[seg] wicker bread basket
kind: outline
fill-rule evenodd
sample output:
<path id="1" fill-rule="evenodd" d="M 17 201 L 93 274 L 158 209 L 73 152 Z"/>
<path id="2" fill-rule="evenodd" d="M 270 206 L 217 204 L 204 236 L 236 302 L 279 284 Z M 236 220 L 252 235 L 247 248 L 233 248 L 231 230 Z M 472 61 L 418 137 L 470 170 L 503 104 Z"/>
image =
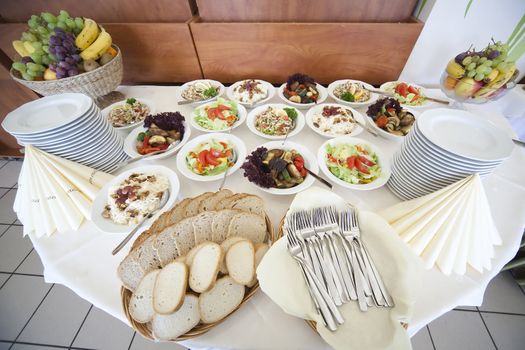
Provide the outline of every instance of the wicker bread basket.
<path id="1" fill-rule="evenodd" d="M 75 76 L 54 80 L 30 81 L 22 79 L 19 73 L 11 67 L 10 74 L 13 79 L 23 85 L 44 96 L 70 92 L 76 92 L 85 94 L 95 99 L 100 96 L 103 96 L 113 91 L 120 85 L 123 75 L 122 51 L 115 45 L 112 45 L 118 53 L 110 62 L 89 72 L 86 72 Z"/>
<path id="2" fill-rule="evenodd" d="M 247 289 L 243 299 L 239 306 L 231 313 L 223 319 L 213 323 L 205 324 L 200 323 L 191 330 L 175 339 L 172 341 L 181 341 L 190 339 L 202 335 L 219 324 L 230 316 L 256 293 L 259 288 L 259 284 L 258 282 L 252 287 Z M 128 320 L 134 329 L 144 337 L 151 340 L 155 340 L 150 327 L 150 323 L 144 323 L 144 324 L 136 322 L 130 315 L 128 307 L 132 292 L 126 288 L 122 287 L 121 290 L 121 299 L 124 312 Z M 275 236 L 272 224 L 267 214 L 265 218 L 267 227 L 267 238 L 266 242 L 270 244 L 278 239 L 280 235 Z"/>

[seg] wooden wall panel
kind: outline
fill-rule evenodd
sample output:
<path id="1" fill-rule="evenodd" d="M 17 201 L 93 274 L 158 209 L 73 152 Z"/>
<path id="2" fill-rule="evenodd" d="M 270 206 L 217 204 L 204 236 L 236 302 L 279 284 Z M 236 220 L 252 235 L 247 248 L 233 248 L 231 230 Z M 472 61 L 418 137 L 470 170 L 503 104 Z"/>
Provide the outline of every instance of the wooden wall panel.
<path id="1" fill-rule="evenodd" d="M 408 20 L 418 0 L 296 0 L 197 0 L 199 15 L 204 21 L 215 22 L 404 22 Z"/>
<path id="2" fill-rule="evenodd" d="M 312 24 L 288 23 L 211 23 L 194 21 L 190 24 L 204 76 L 224 82 L 232 82 L 247 78 L 258 78 L 267 80 L 273 83 L 283 83 L 291 73 L 300 72 L 311 75 L 320 83 L 329 83 L 338 79 L 349 78 L 363 80 L 373 84 L 378 84 L 393 79 L 397 79 L 424 25 L 420 22 L 402 23 L 322 23 Z"/>
<path id="3" fill-rule="evenodd" d="M 5 22 L 26 22 L 31 15 L 40 13 L 44 11 L 49 11 L 56 15 L 61 10 L 67 10 L 71 16 L 81 16 L 91 18 L 98 22 L 114 23 L 131 22 L 184 22 L 190 19 L 192 15 L 189 2 L 191 0 L 1 0 L 0 11 L 0 15 Z"/>

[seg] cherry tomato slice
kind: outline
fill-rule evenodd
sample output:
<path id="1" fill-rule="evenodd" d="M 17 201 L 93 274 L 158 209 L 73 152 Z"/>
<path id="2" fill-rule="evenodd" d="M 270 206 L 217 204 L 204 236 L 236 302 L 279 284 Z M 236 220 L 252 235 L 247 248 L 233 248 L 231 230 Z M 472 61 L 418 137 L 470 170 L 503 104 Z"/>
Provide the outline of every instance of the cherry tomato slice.
<path id="1" fill-rule="evenodd" d="M 212 154 L 211 152 L 207 152 L 206 155 L 206 160 L 208 164 L 215 166 L 219 165 L 220 163 Z"/>
<path id="2" fill-rule="evenodd" d="M 363 156 L 358 156 L 359 159 L 361 163 L 362 163 L 368 166 L 372 166 L 376 164 L 371 160 Z"/>
<path id="3" fill-rule="evenodd" d="M 350 170 L 354 168 L 356 165 L 356 161 L 357 157 L 355 156 L 351 156 L 346 159 L 347 166 Z"/>
<path id="4" fill-rule="evenodd" d="M 365 174 L 369 174 L 369 171 L 367 167 L 361 162 L 359 158 L 356 158 L 355 163 L 355 165 L 358 171 Z"/>
<path id="5" fill-rule="evenodd" d="M 207 150 L 202 150 L 198 155 L 198 162 L 204 165 L 207 165 L 207 154 L 210 152 Z"/>

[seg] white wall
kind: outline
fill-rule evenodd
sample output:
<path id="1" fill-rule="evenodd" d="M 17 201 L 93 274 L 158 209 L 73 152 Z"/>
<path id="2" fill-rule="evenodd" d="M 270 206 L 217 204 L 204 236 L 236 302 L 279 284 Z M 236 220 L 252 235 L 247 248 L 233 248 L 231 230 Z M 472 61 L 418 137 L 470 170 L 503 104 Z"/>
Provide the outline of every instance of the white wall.
<path id="1" fill-rule="evenodd" d="M 465 19 L 464 14 L 468 0 L 429 0 L 425 6 L 420 18 L 425 21 L 425 25 L 417 42 L 401 74 L 399 79 L 427 86 L 438 86 L 440 77 L 448 61 L 457 54 L 467 50 L 471 43 L 479 50 L 485 47 L 492 37 L 496 40 L 506 41 L 525 12 L 525 0 L 474 0 Z M 522 78 L 525 73 L 525 55 L 516 63 Z"/>

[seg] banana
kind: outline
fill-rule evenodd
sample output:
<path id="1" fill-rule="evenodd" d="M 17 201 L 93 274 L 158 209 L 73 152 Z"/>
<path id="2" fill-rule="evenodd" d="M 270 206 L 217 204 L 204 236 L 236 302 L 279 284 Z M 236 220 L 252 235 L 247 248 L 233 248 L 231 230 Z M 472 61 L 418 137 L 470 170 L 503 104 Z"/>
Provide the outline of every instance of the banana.
<path id="1" fill-rule="evenodd" d="M 96 40 L 99 35 L 99 31 L 98 24 L 93 20 L 85 17 L 84 22 L 84 26 L 82 31 L 78 35 L 75 40 L 75 44 L 81 51 L 86 49 Z"/>
<path id="2" fill-rule="evenodd" d="M 87 49 L 83 50 L 80 54 L 83 60 L 97 60 L 107 51 L 110 46 L 111 48 L 112 40 L 110 34 L 105 31 L 104 28 L 101 28 L 101 32 L 98 37 Z"/>
<path id="3" fill-rule="evenodd" d="M 24 42 L 20 40 L 16 40 L 12 42 L 12 44 L 15 50 L 21 57 L 25 57 L 30 55 L 30 54 L 25 47 Z"/>
<path id="4" fill-rule="evenodd" d="M 35 52 L 35 48 L 32 46 L 31 42 L 27 41 L 24 41 L 23 43 L 24 47 L 29 54 L 30 55 Z"/>
<path id="5" fill-rule="evenodd" d="M 498 75 L 494 80 L 487 84 L 477 92 L 474 95 L 475 98 L 486 98 L 490 96 L 490 95 L 501 87 L 511 79 L 516 69 L 516 65 L 513 65 L 504 72 L 500 71 Z"/>

